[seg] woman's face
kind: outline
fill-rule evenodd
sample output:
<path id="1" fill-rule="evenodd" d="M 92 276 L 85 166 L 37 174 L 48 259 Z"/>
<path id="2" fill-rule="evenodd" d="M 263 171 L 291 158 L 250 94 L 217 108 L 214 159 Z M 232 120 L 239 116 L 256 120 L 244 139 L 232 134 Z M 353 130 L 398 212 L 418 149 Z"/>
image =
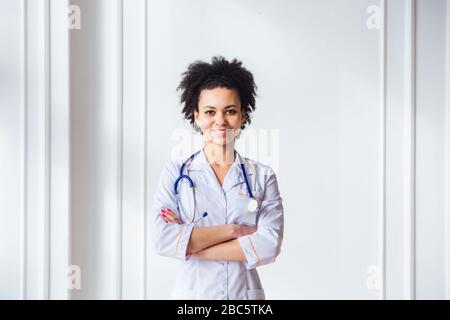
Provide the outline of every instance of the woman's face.
<path id="1" fill-rule="evenodd" d="M 224 145 L 233 142 L 236 137 L 239 133 L 244 120 L 241 110 L 241 105 L 239 96 L 237 90 L 219 87 L 212 89 L 206 89 L 202 90 L 199 96 L 198 110 L 194 114 L 196 123 L 201 129 L 204 136 L 205 142 L 211 142 L 218 145 Z"/>

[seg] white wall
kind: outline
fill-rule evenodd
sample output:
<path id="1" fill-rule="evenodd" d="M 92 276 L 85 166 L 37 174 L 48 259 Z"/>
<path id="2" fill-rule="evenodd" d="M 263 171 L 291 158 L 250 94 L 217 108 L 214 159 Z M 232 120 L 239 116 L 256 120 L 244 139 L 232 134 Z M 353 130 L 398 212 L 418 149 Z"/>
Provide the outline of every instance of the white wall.
<path id="1" fill-rule="evenodd" d="M 71 140 L 72 164 L 71 168 L 72 184 L 72 247 L 71 264 L 80 266 L 82 273 L 82 290 L 72 290 L 72 299 L 93 298 L 144 298 L 146 265 L 145 216 L 147 201 L 145 196 L 146 180 L 145 174 L 146 158 L 146 89 L 145 85 L 146 73 L 146 30 L 145 25 L 146 1 L 105 1 L 74 1 L 70 3 L 80 6 L 82 15 L 81 29 L 71 31 L 71 95 L 72 115 Z"/>
<path id="2" fill-rule="evenodd" d="M 2 0 L 0 4 L 0 41 L 2 49 L 0 55 L 0 236 L 0 298 L 19 299 L 66 299 L 69 295 L 67 284 L 67 276 L 69 257 L 69 119 L 68 86 L 68 34 L 66 25 L 67 2 L 62 0 L 36 0 L 32 1 Z"/>
<path id="3" fill-rule="evenodd" d="M 67 42 L 65 2 L 57 1 L 1 0 L 1 21 L 10 31 L 1 33 L 2 49 L 0 56 L 1 77 L 0 114 L 0 191 L 0 298 L 71 298 L 75 299 L 118 298 L 168 298 L 173 279 L 163 276 L 177 271 L 178 262 L 154 254 L 146 219 L 161 168 L 170 157 L 188 154 L 199 146 L 199 139 L 182 120 L 176 87 L 187 64 L 197 59 L 209 60 L 215 54 L 238 58 L 253 72 L 260 90 L 254 120 L 238 143 L 239 152 L 271 165 L 277 172 L 285 208 L 285 241 L 277 263 L 259 268 L 268 299 L 348 299 L 407 299 L 450 298 L 449 126 L 450 122 L 450 4 L 445 0 L 361 1 L 284 1 L 282 6 L 276 1 L 219 1 L 71 0 L 81 8 L 81 29 L 71 30 Z M 81 289 L 67 292 L 67 264 L 81 267 Z"/>
<path id="4" fill-rule="evenodd" d="M 448 203 L 450 199 L 450 191 L 448 187 L 449 151 L 450 138 L 449 134 L 450 120 L 449 116 L 450 90 L 449 76 L 450 53 L 449 49 L 450 37 L 449 29 L 450 19 L 449 11 L 450 3 L 446 1 L 433 1 L 429 3 L 419 0 L 417 8 L 417 24 L 416 105 L 417 114 L 416 125 L 416 226 L 415 256 L 416 260 L 416 292 L 417 298 L 425 299 L 442 297 L 446 294 L 450 298 L 449 276 L 450 268 L 449 260 L 450 256 L 449 229 L 450 215 Z M 436 32 L 446 28 L 446 32 Z"/>
<path id="5" fill-rule="evenodd" d="M 22 16 L 20 1 L 2 1 L 1 13 L 6 12 L 5 19 L 0 19 L 0 30 L 2 49 L 0 54 L 1 68 L 0 93 L 1 100 L 0 133 L 1 163 L 0 206 L 0 233 L 2 237 L 0 243 L 0 255 L 1 259 L 0 270 L 1 288 L 0 297 L 20 297 L 22 290 L 21 278 L 24 272 L 21 268 L 23 264 L 23 235 L 22 196 L 21 172 L 23 168 L 21 164 L 21 151 L 20 147 L 22 130 L 21 129 L 21 119 L 22 115 L 20 111 L 22 82 L 21 77 L 21 25 L 18 18 Z"/>

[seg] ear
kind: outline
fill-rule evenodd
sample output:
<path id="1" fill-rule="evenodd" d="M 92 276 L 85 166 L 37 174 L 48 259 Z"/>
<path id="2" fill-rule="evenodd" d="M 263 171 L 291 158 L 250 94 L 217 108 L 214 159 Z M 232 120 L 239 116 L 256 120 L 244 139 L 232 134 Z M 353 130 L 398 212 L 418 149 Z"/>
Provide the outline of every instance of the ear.
<path id="1" fill-rule="evenodd" d="M 246 120 L 246 115 L 244 114 L 242 114 L 241 122 L 241 126 L 243 126 L 245 124 Z"/>
<path id="2" fill-rule="evenodd" d="M 199 118 L 198 120 L 199 116 L 199 112 L 198 111 L 194 111 L 194 119 L 198 126 L 199 120 Z"/>

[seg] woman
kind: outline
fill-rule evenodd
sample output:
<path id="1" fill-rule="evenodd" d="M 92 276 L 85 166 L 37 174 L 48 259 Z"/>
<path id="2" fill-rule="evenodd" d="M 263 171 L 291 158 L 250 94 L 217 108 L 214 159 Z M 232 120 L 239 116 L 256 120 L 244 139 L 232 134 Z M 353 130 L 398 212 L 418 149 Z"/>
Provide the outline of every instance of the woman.
<path id="1" fill-rule="evenodd" d="M 214 57 L 211 63 L 196 61 L 188 67 L 178 88 L 182 90 L 181 100 L 184 116 L 203 136 L 203 148 L 186 160 L 170 162 L 162 172 L 152 208 L 153 237 L 157 252 L 162 255 L 177 258 L 183 261 L 182 269 L 176 279 L 172 297 L 176 299 L 266 299 L 256 267 L 273 262 L 280 252 L 283 235 L 283 208 L 275 174 L 268 166 L 243 157 L 235 150 L 235 142 L 240 132 L 250 121 L 250 115 L 255 109 L 256 86 L 252 74 L 235 59 L 230 62 L 221 57 Z"/>

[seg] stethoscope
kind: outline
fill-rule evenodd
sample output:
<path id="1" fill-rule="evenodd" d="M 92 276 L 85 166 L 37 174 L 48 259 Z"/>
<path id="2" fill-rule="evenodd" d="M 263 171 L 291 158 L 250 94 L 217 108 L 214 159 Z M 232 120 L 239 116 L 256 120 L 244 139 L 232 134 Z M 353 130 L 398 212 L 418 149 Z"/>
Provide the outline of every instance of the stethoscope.
<path id="1" fill-rule="evenodd" d="M 179 176 L 174 183 L 174 193 L 177 198 L 177 206 L 178 212 L 180 209 L 180 203 L 178 189 L 178 185 L 180 181 L 184 179 L 188 181 L 194 203 L 194 209 L 191 221 L 186 223 L 180 225 L 188 225 L 199 221 L 207 216 L 208 214 L 207 212 L 203 212 L 202 216 L 195 220 L 196 212 L 196 202 L 195 197 L 194 184 L 191 178 L 187 174 L 183 174 L 184 167 L 190 164 L 193 160 L 201 151 L 201 150 L 193 154 L 185 161 L 183 163 L 180 169 Z M 253 197 L 248 180 L 244 164 L 240 164 L 241 171 L 242 171 L 249 199 L 247 206 L 248 211 L 251 213 L 256 213 L 259 208 L 259 202 Z"/>

